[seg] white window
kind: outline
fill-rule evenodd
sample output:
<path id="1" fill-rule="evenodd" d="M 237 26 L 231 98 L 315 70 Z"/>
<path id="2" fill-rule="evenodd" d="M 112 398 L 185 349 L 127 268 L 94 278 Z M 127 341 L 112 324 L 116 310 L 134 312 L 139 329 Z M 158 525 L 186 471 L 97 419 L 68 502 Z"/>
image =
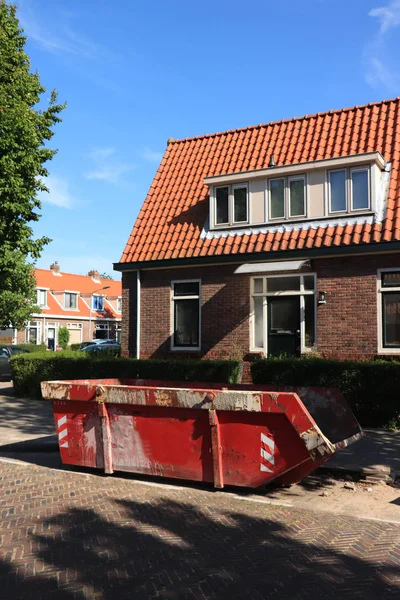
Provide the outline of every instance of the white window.
<path id="1" fill-rule="evenodd" d="M 37 292 L 36 293 L 37 299 L 36 297 L 36 302 L 39 307 L 45 307 L 47 304 L 47 294 L 46 290 L 44 290 L 39 289 L 35 291 Z"/>
<path id="2" fill-rule="evenodd" d="M 26 330 L 26 343 L 35 344 L 40 344 L 41 332 L 41 323 L 37 321 L 29 321 Z"/>
<path id="3" fill-rule="evenodd" d="M 122 312 L 122 298 L 117 298 L 117 312 L 120 313 Z"/>
<path id="4" fill-rule="evenodd" d="M 102 311 L 104 310 L 104 297 L 102 296 L 93 296 L 92 299 L 92 308 L 93 310 Z"/>
<path id="5" fill-rule="evenodd" d="M 248 184 L 238 184 L 231 186 L 223 186 L 215 188 L 214 205 L 214 221 L 215 225 L 230 225 L 246 223 L 248 222 Z"/>
<path id="6" fill-rule="evenodd" d="M 268 183 L 269 211 L 269 220 L 278 220 L 295 219 L 306 216 L 306 177 L 303 175 L 293 177 L 270 179 Z"/>
<path id="7" fill-rule="evenodd" d="M 172 281 L 172 333 L 171 348 L 174 350 L 180 349 L 195 350 L 200 350 L 201 346 L 200 337 L 200 327 L 201 307 L 200 290 L 201 284 L 200 280 L 185 280 L 181 281 Z"/>
<path id="8" fill-rule="evenodd" d="M 116 328 L 116 340 L 120 345 L 121 341 L 121 325 L 117 325 Z"/>
<path id="9" fill-rule="evenodd" d="M 251 322 L 251 350 L 273 355 L 288 354 L 296 355 L 311 350 L 316 340 L 316 276 L 308 273 L 300 275 L 286 275 L 255 277 L 251 279 L 251 303 L 252 307 Z"/>
<path id="10" fill-rule="evenodd" d="M 64 299 L 64 307 L 67 309 L 76 309 L 77 307 L 77 293 L 75 293 L 65 292 Z"/>
<path id="11" fill-rule="evenodd" d="M 105 323 L 101 324 L 96 324 L 95 327 L 95 339 L 108 339 L 109 337 L 109 325 L 108 323 Z"/>
<path id="12" fill-rule="evenodd" d="M 369 167 L 360 167 L 362 168 L 342 169 L 328 171 L 328 191 L 329 213 L 350 212 L 367 210 L 371 209 L 370 171 Z"/>
<path id="13" fill-rule="evenodd" d="M 396 353 L 400 352 L 400 269 L 396 270 L 382 270 L 378 272 L 378 304 L 379 352 Z"/>
<path id="14" fill-rule="evenodd" d="M 370 199 L 369 201 L 370 194 L 369 169 L 363 168 L 359 169 L 352 169 L 350 182 L 351 184 L 351 210 L 359 210 L 368 209 L 370 205 Z"/>

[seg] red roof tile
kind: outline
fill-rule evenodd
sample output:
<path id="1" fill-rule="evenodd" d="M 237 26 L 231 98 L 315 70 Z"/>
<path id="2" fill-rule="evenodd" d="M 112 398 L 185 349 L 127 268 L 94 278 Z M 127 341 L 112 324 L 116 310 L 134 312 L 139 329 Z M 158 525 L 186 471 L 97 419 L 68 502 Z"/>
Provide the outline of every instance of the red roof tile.
<path id="1" fill-rule="evenodd" d="M 283 249 L 318 248 L 333 246 L 398 240 L 400 233 L 396 219 L 400 217 L 400 98 L 392 100 L 272 123 L 180 140 L 169 144 L 132 231 L 121 258 L 122 263 L 149 261 L 162 259 L 253 252 L 272 252 Z M 391 178 L 385 219 L 381 224 L 309 229 L 288 237 L 278 230 L 274 234 L 231 235 L 219 238 L 218 243 L 201 236 L 201 232 L 208 219 L 208 188 L 204 183 L 205 177 L 248 170 L 267 168 L 272 152 L 278 165 L 294 164 L 373 151 L 380 152 L 392 165 Z"/>

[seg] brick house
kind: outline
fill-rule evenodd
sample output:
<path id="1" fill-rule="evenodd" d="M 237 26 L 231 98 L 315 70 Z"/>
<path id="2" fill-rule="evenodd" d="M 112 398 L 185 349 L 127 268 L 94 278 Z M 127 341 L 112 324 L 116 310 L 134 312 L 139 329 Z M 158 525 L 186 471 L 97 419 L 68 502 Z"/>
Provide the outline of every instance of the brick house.
<path id="1" fill-rule="evenodd" d="M 73 274 L 61 272 L 59 264 L 53 263 L 49 270 L 41 269 L 35 269 L 37 302 L 42 312 L 33 314 L 25 330 L 19 331 L 14 330 L 14 343 L 32 343 L 36 344 L 45 343 L 49 349 L 54 349 L 58 344 L 58 332 L 60 327 L 66 327 L 70 334 L 70 343 L 77 343 L 95 338 L 106 338 L 119 339 L 121 327 L 121 281 L 101 279 L 98 271 L 94 270 L 89 272 L 87 276 Z"/>
<path id="2" fill-rule="evenodd" d="M 400 98 L 361 106 L 177 141 L 171 139 L 116 269 L 122 272 L 122 347 L 125 354 L 147 357 L 224 357 L 239 353 L 246 357 L 261 353 L 274 356 L 283 353 L 299 355 L 315 350 L 328 356 L 353 357 L 400 356 Z"/>

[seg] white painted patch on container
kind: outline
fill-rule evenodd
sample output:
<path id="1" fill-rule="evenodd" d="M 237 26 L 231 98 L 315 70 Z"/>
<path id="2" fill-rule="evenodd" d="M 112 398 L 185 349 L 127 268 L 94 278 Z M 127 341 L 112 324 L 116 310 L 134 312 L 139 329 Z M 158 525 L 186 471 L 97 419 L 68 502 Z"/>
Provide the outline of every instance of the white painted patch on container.
<path id="1" fill-rule="evenodd" d="M 109 408 L 110 425 L 112 444 L 113 465 L 116 470 L 123 467 L 127 467 L 141 471 L 148 471 L 152 465 L 151 461 L 147 456 L 141 439 L 135 424 L 136 416 L 124 414 L 122 410 L 112 404 Z"/>

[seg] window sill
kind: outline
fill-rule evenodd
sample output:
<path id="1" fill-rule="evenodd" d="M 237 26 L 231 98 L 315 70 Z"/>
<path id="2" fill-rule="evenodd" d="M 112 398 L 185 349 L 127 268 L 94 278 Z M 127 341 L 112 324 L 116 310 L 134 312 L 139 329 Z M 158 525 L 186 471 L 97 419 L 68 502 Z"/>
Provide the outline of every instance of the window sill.
<path id="1" fill-rule="evenodd" d="M 201 347 L 171 347 L 170 350 L 174 352 L 197 352 L 201 351 Z"/>

